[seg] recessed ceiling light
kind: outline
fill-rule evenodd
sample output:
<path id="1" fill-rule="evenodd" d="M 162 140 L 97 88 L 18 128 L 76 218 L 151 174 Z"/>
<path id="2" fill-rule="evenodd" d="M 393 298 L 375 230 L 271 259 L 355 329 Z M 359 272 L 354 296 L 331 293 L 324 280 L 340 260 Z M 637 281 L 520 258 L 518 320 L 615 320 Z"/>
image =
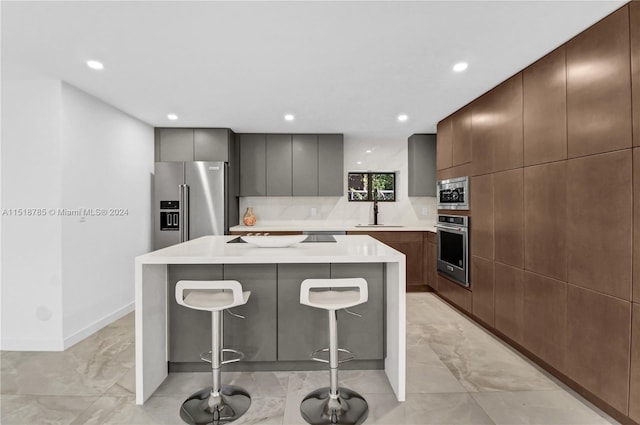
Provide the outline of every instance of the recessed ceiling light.
<path id="1" fill-rule="evenodd" d="M 178 116 L 175 114 L 171 113 L 167 115 L 167 118 L 170 120 L 174 121 L 178 119 Z"/>
<path id="2" fill-rule="evenodd" d="M 295 118 L 296 117 L 292 114 L 286 114 L 284 117 L 285 120 L 288 121 L 293 121 Z"/>
<path id="3" fill-rule="evenodd" d="M 362 163 L 362 161 L 357 161 L 356 163 L 359 165 L 363 164 Z"/>
<path id="4" fill-rule="evenodd" d="M 456 63 L 453 67 L 453 71 L 457 72 L 461 72 L 466 70 L 468 67 L 468 63 L 464 62 L 458 62 L 460 63 Z"/>
<path id="5" fill-rule="evenodd" d="M 404 122 L 408 120 L 408 116 L 405 114 L 400 114 L 399 116 L 398 114 L 397 120 L 401 122 Z"/>
<path id="6" fill-rule="evenodd" d="M 87 66 L 95 70 L 101 70 L 105 67 L 104 66 L 101 62 L 94 60 L 88 60 L 87 62 Z"/>
<path id="7" fill-rule="evenodd" d="M 368 149 L 364 152 L 368 153 L 372 153 L 372 150 L 370 149 Z"/>

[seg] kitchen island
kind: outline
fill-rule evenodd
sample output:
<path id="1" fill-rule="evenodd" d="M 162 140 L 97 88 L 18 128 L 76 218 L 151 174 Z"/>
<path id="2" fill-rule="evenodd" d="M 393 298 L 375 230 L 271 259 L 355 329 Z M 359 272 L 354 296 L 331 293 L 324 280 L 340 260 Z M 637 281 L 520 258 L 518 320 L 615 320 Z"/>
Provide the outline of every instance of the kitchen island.
<path id="1" fill-rule="evenodd" d="M 173 324 L 170 316 L 171 294 L 170 285 L 178 271 L 184 276 L 195 274 L 217 267 L 227 270 L 258 270 L 262 267 L 281 267 L 283 271 L 294 270 L 297 274 L 314 273 L 314 268 L 325 267 L 338 273 L 356 270 L 380 269 L 383 293 L 380 299 L 384 304 L 383 324 L 384 332 L 384 350 L 383 367 L 398 400 L 405 401 L 405 369 L 405 294 L 406 264 L 404 255 L 368 236 L 353 236 L 335 236 L 336 243 L 299 243 L 287 248 L 261 248 L 245 243 L 228 243 L 235 236 L 207 236 L 136 257 L 135 301 L 136 305 L 136 404 L 143 404 L 153 393 L 168 375 L 170 356 L 170 328 Z M 279 321 L 301 320 L 298 318 L 278 317 Z M 281 316 L 288 314 L 280 309 L 277 313 Z M 252 294 L 260 301 L 260 293 Z M 290 306 L 298 303 L 286 302 Z"/>

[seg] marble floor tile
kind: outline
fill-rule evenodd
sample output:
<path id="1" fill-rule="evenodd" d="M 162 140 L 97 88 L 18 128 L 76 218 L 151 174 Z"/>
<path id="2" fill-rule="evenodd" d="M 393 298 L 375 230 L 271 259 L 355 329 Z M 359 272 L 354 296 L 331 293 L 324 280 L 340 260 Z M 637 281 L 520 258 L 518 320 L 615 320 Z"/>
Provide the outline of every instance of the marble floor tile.
<path id="1" fill-rule="evenodd" d="M 398 423 L 409 424 L 441 424 L 460 425 L 464 424 L 473 425 L 493 425 L 494 423 L 484 410 L 480 407 L 470 395 L 466 393 L 443 393 L 439 394 L 409 394 L 406 401 L 403 405 L 404 412 L 402 418 Z"/>
<path id="2" fill-rule="evenodd" d="M 281 425 L 284 421 L 286 397 L 252 397 L 252 402 L 248 411 L 238 420 L 232 423 L 235 425 L 251 425 L 255 424 L 266 425 Z"/>
<path id="3" fill-rule="evenodd" d="M 598 425 L 611 423 L 606 419 L 566 392 L 560 390 L 556 391 L 533 391 L 511 392 L 475 393 L 471 395 L 498 425 L 563 425 Z"/>
<path id="4" fill-rule="evenodd" d="M 53 396 L 15 395 L 2 395 L 0 398 L 0 422 L 4 425 L 28 425 L 32 424 L 55 425 L 70 424 L 84 411 L 96 401 L 97 397 Z"/>
<path id="5" fill-rule="evenodd" d="M 136 406 L 134 397 L 122 397 L 104 396 L 100 398 L 81 414 L 71 425 L 127 425 L 131 424 L 142 425 L 177 424 L 182 422 L 179 416 L 179 407 L 181 402 L 177 398 L 173 398 L 158 396 L 151 397 L 144 406 Z"/>

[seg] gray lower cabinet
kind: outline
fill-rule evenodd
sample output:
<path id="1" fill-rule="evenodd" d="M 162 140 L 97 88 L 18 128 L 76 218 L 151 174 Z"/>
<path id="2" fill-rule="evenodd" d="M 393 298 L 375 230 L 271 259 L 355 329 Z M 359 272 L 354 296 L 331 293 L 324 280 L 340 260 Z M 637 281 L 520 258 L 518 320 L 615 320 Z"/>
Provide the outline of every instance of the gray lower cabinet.
<path id="1" fill-rule="evenodd" d="M 157 131 L 157 155 L 156 160 L 163 162 L 186 161 L 194 161 L 194 134 L 193 129 L 175 128 L 164 128 Z"/>
<path id="2" fill-rule="evenodd" d="M 251 295 L 246 305 L 234 308 L 231 312 L 244 316 L 245 319 L 238 318 L 226 313 L 224 315 L 224 346 L 242 351 L 245 355 L 244 361 L 277 361 L 277 266 L 273 264 L 238 264 L 236 265 L 224 265 L 224 280 L 238 280 L 246 291 L 251 291 Z"/>
<path id="3" fill-rule="evenodd" d="M 167 296 L 168 306 L 169 338 L 169 361 L 179 363 L 201 363 L 200 354 L 211 350 L 211 312 L 191 309 L 177 304 L 175 297 L 175 287 L 178 280 L 221 280 L 223 276 L 223 265 L 169 265 L 168 270 L 168 292 Z"/>
<path id="4" fill-rule="evenodd" d="M 408 196 L 436 196 L 436 134 L 414 134 L 408 140 Z"/>
<path id="5" fill-rule="evenodd" d="M 175 297 L 175 287 L 178 280 L 238 280 L 244 289 L 252 292 L 247 304 L 230 310 L 245 317 L 245 319 L 236 318 L 228 313 L 223 313 L 224 332 L 223 347 L 237 349 L 245 354 L 245 361 L 276 361 L 277 347 L 277 299 L 276 292 L 277 266 L 273 264 L 254 264 L 250 265 L 169 265 L 168 283 L 169 325 L 169 361 L 176 363 L 201 363 L 200 354 L 211 351 L 211 312 L 191 309 L 177 304 Z"/>
<path id="6" fill-rule="evenodd" d="M 240 196 L 266 196 L 266 136 L 263 134 L 241 134 L 239 139 L 240 155 Z"/>
<path id="7" fill-rule="evenodd" d="M 292 141 L 293 161 L 293 185 L 292 192 L 293 196 L 318 196 L 318 135 L 293 135 Z"/>
<path id="8" fill-rule="evenodd" d="M 318 196 L 343 196 L 344 192 L 344 171 L 343 134 L 323 134 L 318 136 Z"/>
<path id="9" fill-rule="evenodd" d="M 303 280 L 309 278 L 326 278 L 363 277 L 368 281 L 369 299 L 367 303 L 349 309 L 363 316 L 359 318 L 342 311 L 338 312 L 338 324 L 339 346 L 351 350 L 358 360 L 384 359 L 384 291 L 383 264 L 279 264 L 278 271 L 278 361 L 293 361 L 310 360 L 310 354 L 315 350 L 328 346 L 328 315 L 327 311 L 306 306 L 300 304 L 300 285 Z"/>
<path id="10" fill-rule="evenodd" d="M 266 137 L 266 196 L 292 196 L 292 135 L 284 135 L 268 134 Z"/>

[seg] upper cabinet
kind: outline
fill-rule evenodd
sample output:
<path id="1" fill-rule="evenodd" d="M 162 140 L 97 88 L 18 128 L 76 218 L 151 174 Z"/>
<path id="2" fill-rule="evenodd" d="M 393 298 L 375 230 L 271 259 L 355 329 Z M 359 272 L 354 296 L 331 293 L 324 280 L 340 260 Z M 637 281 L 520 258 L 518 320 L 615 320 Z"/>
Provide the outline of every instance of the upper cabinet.
<path id="1" fill-rule="evenodd" d="M 228 129 L 210 129 L 200 128 L 196 129 L 188 128 L 156 128 L 156 161 L 163 162 L 204 161 L 218 161 L 231 162 L 230 158 L 233 154 L 234 134 Z"/>
<path id="2" fill-rule="evenodd" d="M 447 169 L 453 166 L 452 149 L 452 126 L 451 117 L 448 117 L 438 123 L 437 128 L 437 170 Z"/>
<path id="3" fill-rule="evenodd" d="M 241 134 L 239 138 L 240 162 L 240 196 L 342 196 L 344 192 L 343 187 L 343 135 L 337 134 L 312 135 L 308 134 L 283 135 L 267 134 Z"/>
<path id="4" fill-rule="evenodd" d="M 632 84 L 633 133 L 634 140 L 633 142 L 634 146 L 640 146 L 640 2 L 635 2 L 629 3 L 630 17 L 630 36 Z"/>
<path id="5" fill-rule="evenodd" d="M 523 71 L 523 93 L 524 105 L 523 109 L 524 141 L 524 165 L 527 166 L 567 159 L 567 138 L 566 131 L 567 127 L 566 106 L 566 74 L 565 47 L 561 46 Z"/>
<path id="6" fill-rule="evenodd" d="M 471 128 L 472 121 L 471 106 L 467 106 L 454 114 L 451 118 L 452 124 L 452 165 L 456 166 L 471 162 L 471 146 L 472 126 Z"/>
<path id="7" fill-rule="evenodd" d="M 436 134 L 414 134 L 408 140 L 408 196 L 436 196 Z"/>
<path id="8" fill-rule="evenodd" d="M 568 157 L 572 158 L 632 147 L 631 105 L 629 7 L 623 7 L 569 41 L 566 50 L 567 74 Z"/>

